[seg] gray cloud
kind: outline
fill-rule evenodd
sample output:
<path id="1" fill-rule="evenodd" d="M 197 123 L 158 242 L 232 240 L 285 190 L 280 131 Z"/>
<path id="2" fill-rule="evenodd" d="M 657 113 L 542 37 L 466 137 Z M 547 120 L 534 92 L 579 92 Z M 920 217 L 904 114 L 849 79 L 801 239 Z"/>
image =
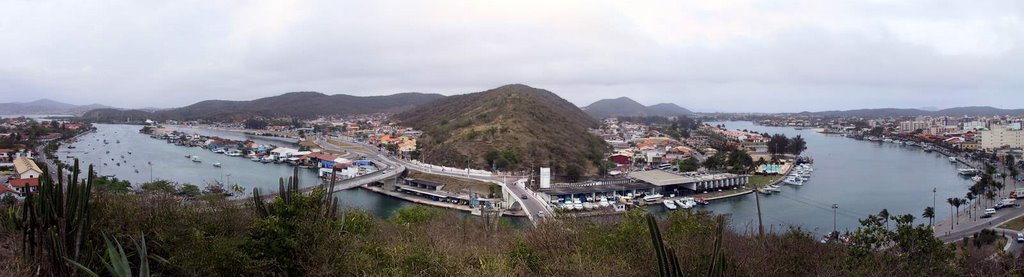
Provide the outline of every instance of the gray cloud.
<path id="1" fill-rule="evenodd" d="M 173 107 L 207 99 L 251 99 L 295 90 L 367 95 L 414 91 L 452 94 L 478 91 L 509 83 L 523 83 L 548 89 L 580 105 L 608 97 L 629 96 L 645 104 L 672 102 L 700 111 L 791 111 L 859 108 L 984 105 L 1024 108 L 1024 98 L 1016 97 L 1024 86 L 1020 73 L 1024 71 L 1024 3 L 1016 1 L 875 1 L 856 2 L 820 1 L 660 1 L 633 3 L 617 1 L 422 1 L 265 1 L 175 1 L 167 3 L 140 1 L 85 3 L 70 1 L 7 1 L 0 10 L 0 101 L 28 101 L 45 97 L 76 103 L 98 103 L 126 107 Z"/>

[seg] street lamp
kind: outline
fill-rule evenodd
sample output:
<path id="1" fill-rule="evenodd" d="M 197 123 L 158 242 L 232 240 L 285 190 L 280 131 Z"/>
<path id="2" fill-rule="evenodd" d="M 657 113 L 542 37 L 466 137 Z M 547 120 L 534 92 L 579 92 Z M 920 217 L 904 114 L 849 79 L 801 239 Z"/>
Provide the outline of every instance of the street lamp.
<path id="1" fill-rule="evenodd" d="M 834 204 L 832 205 L 833 213 L 833 235 L 835 235 L 837 231 L 836 222 L 836 218 L 838 206 L 838 204 Z"/>

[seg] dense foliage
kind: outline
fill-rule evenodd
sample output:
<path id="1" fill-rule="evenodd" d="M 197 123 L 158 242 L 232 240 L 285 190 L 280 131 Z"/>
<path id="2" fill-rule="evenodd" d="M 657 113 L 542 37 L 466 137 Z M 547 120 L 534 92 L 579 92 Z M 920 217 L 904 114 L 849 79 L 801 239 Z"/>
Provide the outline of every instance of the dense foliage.
<path id="1" fill-rule="evenodd" d="M 387 276 L 577 276 L 582 273 L 598 276 L 653 276 L 667 271 L 688 276 L 783 276 L 974 275 L 983 276 L 1004 275 L 1024 265 L 1019 258 L 961 251 L 934 238 L 931 228 L 914 224 L 911 215 L 891 216 L 885 211 L 862 220 L 862 227 L 850 235 L 849 245 L 817 242 L 811 235 L 798 229 L 757 237 L 721 229 L 721 221 L 708 213 L 685 210 L 669 213 L 654 221 L 644 209 L 637 209 L 615 218 L 584 219 L 560 218 L 542 223 L 535 227 L 486 226 L 476 219 L 421 206 L 400 209 L 387 220 L 379 220 L 362 211 L 337 211 L 337 203 L 326 193 L 331 188 L 319 187 L 308 193 L 299 193 L 294 178 L 282 183 L 283 194 L 243 203 L 216 198 L 188 202 L 179 196 L 155 191 L 138 194 L 120 194 L 93 191 L 90 198 L 85 194 L 96 181 L 90 173 L 85 182 L 68 185 L 64 191 L 53 185 L 39 196 L 49 208 L 29 212 L 42 214 L 61 210 L 64 215 L 31 224 L 13 212 L 40 205 L 3 203 L 0 210 L 0 256 L 5 259 L 0 270 L 13 275 L 70 275 L 78 263 L 94 272 L 141 272 L 171 276 L 364 275 Z M 43 244 L 22 256 L 23 246 L 17 242 L 30 233 L 33 238 L 54 226 L 68 226 L 64 220 L 83 232 L 49 231 L 53 242 L 79 242 L 56 248 Z M 994 243 L 999 237 L 989 233 L 973 240 L 977 246 Z M 75 250 L 81 255 L 53 255 Z"/>
<path id="2" fill-rule="evenodd" d="M 588 132 L 588 128 L 598 127 L 598 122 L 567 101 L 548 91 L 521 85 L 509 85 L 486 91 L 448 97 L 430 104 L 421 106 L 396 116 L 404 124 L 425 132 L 417 143 L 422 152 L 419 157 L 426 162 L 461 168 L 490 168 L 495 167 L 505 170 L 534 170 L 540 167 L 551 167 L 555 176 L 565 179 L 573 168 L 587 176 L 596 174 L 608 146 L 604 141 Z"/>

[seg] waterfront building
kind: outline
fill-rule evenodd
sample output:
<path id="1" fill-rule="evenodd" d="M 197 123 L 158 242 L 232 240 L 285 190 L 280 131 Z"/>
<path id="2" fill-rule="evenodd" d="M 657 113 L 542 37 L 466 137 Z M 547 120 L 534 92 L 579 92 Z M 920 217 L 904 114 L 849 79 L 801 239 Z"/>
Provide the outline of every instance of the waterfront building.
<path id="1" fill-rule="evenodd" d="M 904 121 L 900 123 L 900 131 L 905 133 L 909 133 L 913 132 L 917 130 L 925 130 L 929 128 L 931 124 L 927 122 L 923 121 Z"/>
<path id="2" fill-rule="evenodd" d="M 1019 148 L 1024 147 L 1024 132 L 1019 128 L 1016 129 L 1009 125 L 992 125 L 990 130 L 984 130 L 979 132 L 980 140 L 980 148 L 984 150 L 990 150 L 1007 146 L 1011 148 Z"/>
<path id="3" fill-rule="evenodd" d="M 657 191 L 664 193 L 675 193 L 690 192 L 699 193 L 722 189 L 730 189 L 735 187 L 744 186 L 749 182 L 749 176 L 726 173 L 693 175 L 677 174 L 659 170 L 649 170 L 647 171 L 633 172 L 629 174 L 629 177 L 648 183 L 657 187 Z"/>

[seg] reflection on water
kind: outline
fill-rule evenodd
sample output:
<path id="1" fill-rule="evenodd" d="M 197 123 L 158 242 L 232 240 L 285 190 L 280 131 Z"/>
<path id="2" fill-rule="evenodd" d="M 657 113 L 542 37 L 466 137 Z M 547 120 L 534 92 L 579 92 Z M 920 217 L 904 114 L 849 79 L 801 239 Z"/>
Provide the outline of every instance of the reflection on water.
<path id="1" fill-rule="evenodd" d="M 791 128 L 758 126 L 748 122 L 709 122 L 713 125 L 724 124 L 730 129 L 745 129 L 761 133 L 785 134 L 791 137 L 801 135 L 806 139 L 808 149 L 805 153 L 815 160 L 813 176 L 803 187 L 784 185 L 782 193 L 761 196 L 763 220 L 766 228 L 785 229 L 791 226 L 798 226 L 818 234 L 823 234 L 832 230 L 833 218 L 832 204 L 838 204 L 839 208 L 836 212 L 836 224 L 840 231 L 853 230 L 859 225 L 859 219 L 886 209 L 892 214 L 910 214 L 918 218 L 917 223 L 928 223 L 921 215 L 926 207 L 933 205 L 933 187 L 936 191 L 936 221 L 949 217 L 950 210 L 944 199 L 951 197 L 963 197 L 971 183 L 969 179 L 962 178 L 956 173 L 957 165 L 949 162 L 947 157 L 935 152 L 929 153 L 915 147 L 854 140 L 840 136 L 819 134 L 811 130 L 796 130 Z M 713 201 L 712 205 L 701 207 L 717 213 L 731 214 L 732 227 L 741 231 L 756 230 L 757 218 L 754 194 L 729 199 Z"/>

